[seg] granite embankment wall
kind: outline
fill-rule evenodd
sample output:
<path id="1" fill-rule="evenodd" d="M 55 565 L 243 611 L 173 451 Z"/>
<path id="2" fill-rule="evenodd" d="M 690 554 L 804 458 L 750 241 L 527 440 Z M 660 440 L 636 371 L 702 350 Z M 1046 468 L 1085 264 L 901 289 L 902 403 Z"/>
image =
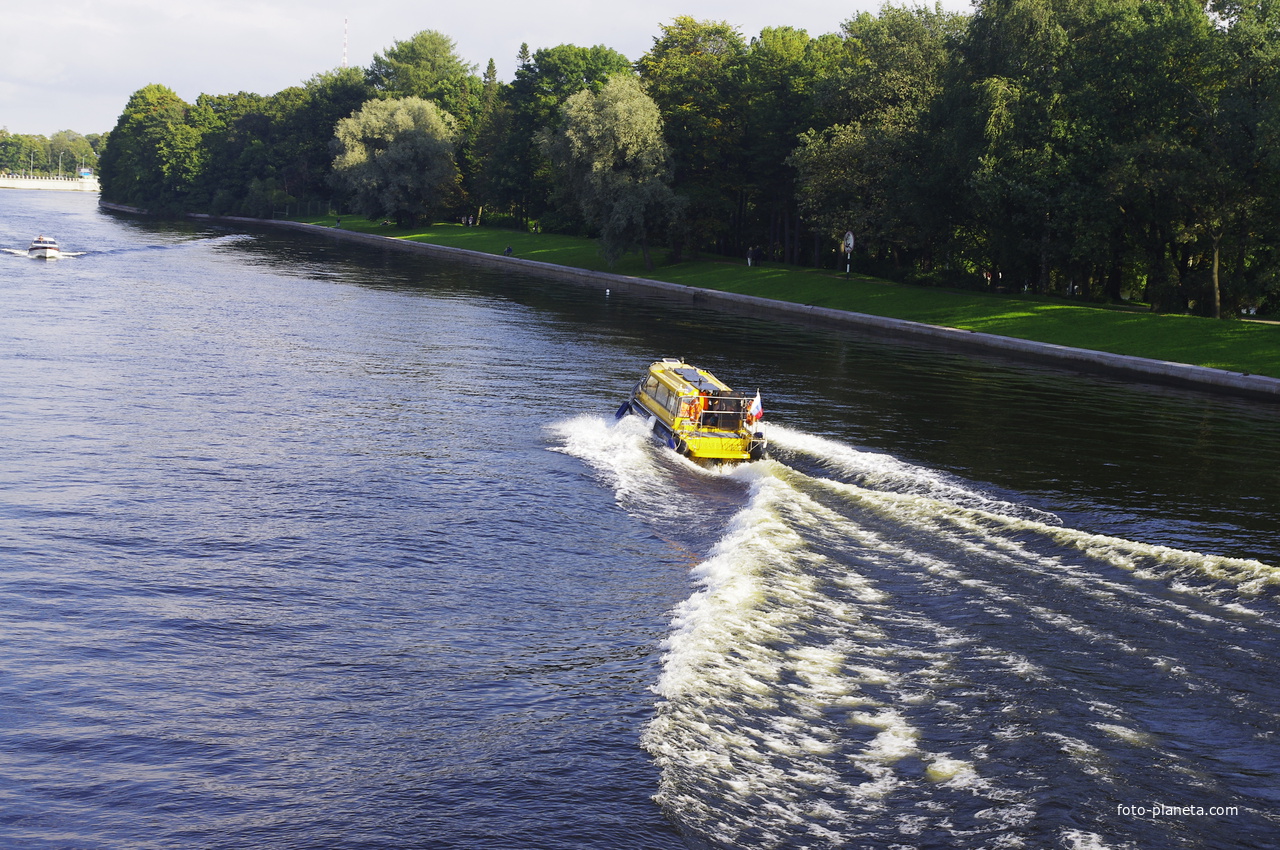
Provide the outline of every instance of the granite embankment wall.
<path id="1" fill-rule="evenodd" d="M 795 303 L 602 272 L 579 269 L 515 257 L 509 257 L 291 221 L 193 215 L 195 219 L 247 225 L 264 225 L 301 231 L 392 250 L 406 251 L 491 268 L 509 269 L 586 284 L 603 289 L 659 294 L 687 303 L 729 308 L 742 314 L 771 319 L 788 318 L 811 324 L 866 330 L 887 337 L 926 339 L 956 349 L 1002 353 L 1014 358 L 1157 382 L 1280 401 L 1280 379 L 1172 362 L 1113 354 Z M 103 204 L 107 208 L 136 213 L 142 211 Z"/>
<path id="2" fill-rule="evenodd" d="M 100 184 L 96 177 L 85 178 L 73 177 L 31 177 L 23 175 L 8 174 L 0 176 L 0 188 L 35 189 L 61 191 L 100 192 Z"/>

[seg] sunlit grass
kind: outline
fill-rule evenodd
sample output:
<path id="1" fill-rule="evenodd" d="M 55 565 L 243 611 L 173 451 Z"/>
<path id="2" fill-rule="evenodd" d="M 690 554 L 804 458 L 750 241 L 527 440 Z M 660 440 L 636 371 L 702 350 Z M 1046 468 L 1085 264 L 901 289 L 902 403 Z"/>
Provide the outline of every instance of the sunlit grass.
<path id="1" fill-rule="evenodd" d="M 1280 325 L 1156 314 L 1104 308 L 1036 296 L 991 294 L 898 284 L 870 277 L 773 264 L 749 267 L 744 262 L 715 257 L 660 265 L 651 273 L 645 272 L 640 255 L 626 255 L 610 270 L 593 240 L 554 234 L 543 234 L 443 223 L 404 229 L 345 216 L 340 227 L 500 255 L 510 246 L 514 256 L 561 265 L 656 279 L 687 285 L 1075 347 L 1242 372 L 1280 377 Z M 333 216 L 302 220 L 329 226 L 336 224 Z M 663 252 L 654 251 L 655 262 Z"/>

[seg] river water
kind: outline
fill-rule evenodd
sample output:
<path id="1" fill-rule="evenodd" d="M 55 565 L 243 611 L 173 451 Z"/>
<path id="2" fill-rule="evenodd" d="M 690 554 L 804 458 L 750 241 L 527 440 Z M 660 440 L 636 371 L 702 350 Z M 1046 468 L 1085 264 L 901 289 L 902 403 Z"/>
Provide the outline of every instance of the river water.
<path id="1" fill-rule="evenodd" d="M 5 190 L 0 206 L 0 847 L 51 848 L 1264 848 L 1280 836 L 1280 580 L 1280 408 L 683 307 L 301 236 L 132 220 L 99 213 L 91 196 Z M 764 400 L 771 458 L 733 468 L 699 468 L 651 441 L 638 420 L 611 415 L 650 360 L 680 354 Z M 26 259 L 25 245 L 41 231 L 74 254 L 54 263 Z"/>

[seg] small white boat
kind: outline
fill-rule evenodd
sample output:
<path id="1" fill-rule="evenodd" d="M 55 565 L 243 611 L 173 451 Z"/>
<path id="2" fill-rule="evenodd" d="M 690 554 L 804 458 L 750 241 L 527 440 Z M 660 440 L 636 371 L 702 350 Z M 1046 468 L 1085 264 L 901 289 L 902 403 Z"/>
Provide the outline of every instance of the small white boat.
<path id="1" fill-rule="evenodd" d="M 43 259 L 58 259 L 61 255 L 57 241 L 51 238 L 40 235 L 35 238 L 29 247 L 28 252 L 29 257 Z"/>

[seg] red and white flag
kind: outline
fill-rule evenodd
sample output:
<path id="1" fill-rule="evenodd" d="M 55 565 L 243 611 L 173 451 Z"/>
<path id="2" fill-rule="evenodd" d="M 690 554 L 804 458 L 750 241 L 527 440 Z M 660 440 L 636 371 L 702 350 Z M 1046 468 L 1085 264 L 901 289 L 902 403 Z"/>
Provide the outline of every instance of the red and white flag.
<path id="1" fill-rule="evenodd" d="M 757 393 L 749 408 L 748 414 L 752 420 L 760 420 L 763 416 L 763 410 L 761 398 L 759 391 Z"/>

